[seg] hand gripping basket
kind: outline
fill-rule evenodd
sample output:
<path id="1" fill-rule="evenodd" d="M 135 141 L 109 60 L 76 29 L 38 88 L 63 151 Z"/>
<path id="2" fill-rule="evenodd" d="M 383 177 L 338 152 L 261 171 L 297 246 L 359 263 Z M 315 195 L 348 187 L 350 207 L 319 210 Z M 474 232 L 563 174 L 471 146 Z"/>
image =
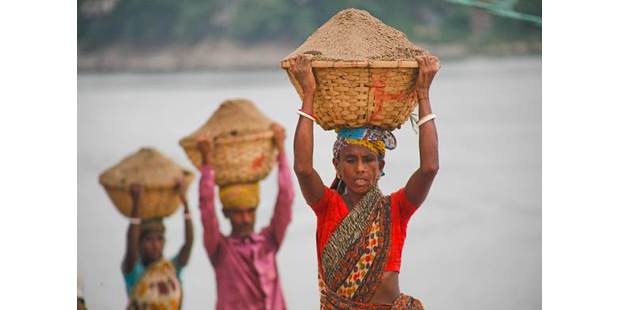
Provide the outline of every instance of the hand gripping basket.
<path id="1" fill-rule="evenodd" d="M 180 144 L 196 168 L 200 169 L 202 162 L 202 158 L 197 146 L 197 139 L 203 133 L 208 133 L 214 140 L 213 164 L 215 172 L 215 182 L 220 186 L 237 183 L 255 182 L 263 179 L 268 175 L 274 164 L 277 153 L 273 140 L 274 135 L 270 128 L 272 121 L 262 114 L 249 100 L 241 99 L 226 100 L 204 125 L 191 134 L 180 140 Z"/>
<path id="2" fill-rule="evenodd" d="M 325 130 L 346 127 L 352 128 L 366 126 L 375 126 L 391 130 L 398 128 L 407 120 L 417 103 L 414 91 L 414 85 L 418 72 L 418 65 L 416 61 L 336 61 L 312 60 L 312 66 L 317 86 L 314 97 L 313 112 L 318 124 Z M 301 86 L 288 69 L 290 65 L 288 60 L 282 60 L 281 66 L 287 73 L 298 94 L 302 98 L 302 91 Z"/>
<path id="3" fill-rule="evenodd" d="M 137 152 L 125 158 L 117 164 L 103 172 L 99 177 L 99 182 L 105 189 L 109 197 L 118 210 L 125 216 L 130 217 L 132 209 L 132 198 L 129 190 L 131 183 L 139 183 L 144 187 L 140 197 L 140 218 L 165 217 L 173 214 L 181 203 L 176 188 L 176 181 L 182 177 L 186 185 L 190 184 L 194 177 L 192 172 L 184 169 L 154 149 L 148 148 L 142 148 Z"/>

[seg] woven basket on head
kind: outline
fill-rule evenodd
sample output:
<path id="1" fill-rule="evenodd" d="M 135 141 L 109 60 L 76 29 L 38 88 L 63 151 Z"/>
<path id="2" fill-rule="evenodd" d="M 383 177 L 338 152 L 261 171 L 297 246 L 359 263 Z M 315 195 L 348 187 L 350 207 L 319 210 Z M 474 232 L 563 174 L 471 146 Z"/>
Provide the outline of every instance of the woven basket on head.
<path id="1" fill-rule="evenodd" d="M 179 142 L 194 165 L 200 170 L 202 158 L 197 146 L 197 138 L 205 132 L 214 138 L 214 153 L 213 164 L 215 171 L 215 183 L 221 186 L 236 183 L 256 182 L 266 177 L 273 166 L 277 152 L 273 140 L 273 133 L 270 128 L 273 122 L 258 110 L 251 101 L 243 99 L 234 99 L 223 102 L 206 123 L 191 134 L 183 138 Z"/>
<path id="2" fill-rule="evenodd" d="M 321 127 L 326 130 L 345 127 L 351 128 L 367 126 L 375 126 L 391 130 L 398 128 L 407 120 L 417 103 L 414 91 L 414 85 L 418 71 L 417 61 L 329 61 L 313 60 L 312 65 L 317 86 L 314 97 L 313 108 L 313 113 Z M 302 89 L 299 83 L 288 69 L 290 65 L 288 60 L 282 60 L 281 67 L 287 70 L 288 75 L 298 94 L 302 97 Z"/>
<path id="3" fill-rule="evenodd" d="M 129 188 L 132 183 L 142 184 L 143 191 L 140 197 L 140 218 L 165 217 L 173 214 L 181 202 L 176 188 L 176 181 L 182 178 L 185 184 L 189 185 L 193 179 L 193 173 L 184 169 L 154 149 L 148 148 L 142 148 L 137 152 L 123 159 L 117 164 L 103 172 L 99 177 L 99 182 L 105 189 L 112 202 L 123 215 L 130 217 L 132 208 L 132 200 Z"/>

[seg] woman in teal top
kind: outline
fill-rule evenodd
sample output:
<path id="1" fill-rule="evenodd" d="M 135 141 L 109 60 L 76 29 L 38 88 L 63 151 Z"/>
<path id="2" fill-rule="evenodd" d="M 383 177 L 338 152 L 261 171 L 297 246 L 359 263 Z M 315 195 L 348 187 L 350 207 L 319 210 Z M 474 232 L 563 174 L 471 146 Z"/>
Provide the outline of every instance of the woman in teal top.
<path id="1" fill-rule="evenodd" d="M 127 250 L 122 265 L 122 269 L 126 285 L 127 292 L 130 299 L 128 309 L 158 308 L 173 309 L 179 309 L 181 304 L 182 292 L 180 280 L 180 272 L 187 263 L 189 259 L 193 242 L 193 228 L 190 214 L 182 182 L 179 182 L 177 187 L 179 195 L 184 207 L 185 235 L 185 242 L 176 256 L 171 260 L 163 259 L 163 249 L 165 242 L 165 227 L 161 218 L 155 218 L 141 221 L 139 217 L 139 203 L 142 186 L 138 184 L 133 184 L 130 189 L 133 201 L 131 223 L 128 230 L 127 239 Z"/>

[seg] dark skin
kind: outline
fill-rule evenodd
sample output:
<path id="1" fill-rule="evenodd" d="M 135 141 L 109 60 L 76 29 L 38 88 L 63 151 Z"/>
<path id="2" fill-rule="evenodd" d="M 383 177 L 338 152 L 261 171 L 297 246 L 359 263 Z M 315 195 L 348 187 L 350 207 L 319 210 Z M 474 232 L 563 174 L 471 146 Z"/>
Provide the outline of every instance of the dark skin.
<path id="1" fill-rule="evenodd" d="M 164 235 L 160 232 L 148 232 L 140 238 L 140 225 L 130 224 L 127 235 L 127 247 L 124 259 L 122 263 L 122 272 L 127 273 L 132 271 L 138 258 L 140 257 L 145 267 L 158 260 L 163 256 L 163 248 L 165 244 L 165 240 Z M 193 225 L 191 219 L 185 218 L 185 242 L 177 254 L 178 264 L 182 267 L 187 266 L 191 252 L 193 241 Z M 129 187 L 133 202 L 131 218 L 139 218 L 140 198 L 143 188 L 140 184 L 133 184 Z M 176 189 L 183 205 L 185 214 L 190 214 L 185 193 L 185 185 L 181 178 L 177 182 Z"/>
<path id="2" fill-rule="evenodd" d="M 238 208 L 234 207 L 223 210 L 224 215 L 229 221 L 232 228 L 231 235 L 238 237 L 246 237 L 250 235 L 254 232 L 256 217 L 256 206 L 251 208 L 244 207 L 242 208 Z M 207 134 L 203 134 L 197 138 L 198 148 L 202 157 L 203 164 L 208 165 L 212 165 L 213 161 L 213 157 L 214 143 L 212 138 Z M 275 123 L 271 125 L 271 129 L 274 133 L 274 142 L 279 153 L 280 152 L 284 152 L 284 146 L 285 132 L 284 128 Z"/>
<path id="3" fill-rule="evenodd" d="M 342 149 L 339 157 L 332 160 L 337 174 L 345 184 L 347 192 L 344 198 L 351 207 L 355 206 L 370 189 L 377 184 L 381 172 L 385 164 L 384 160 L 379 160 L 378 155 L 364 147 L 356 145 L 349 145 Z M 313 166 L 313 123 L 310 119 L 300 116 L 297 125 L 294 141 L 294 170 L 298 179 L 302 193 L 307 203 L 311 205 L 319 201 L 323 195 L 325 186 L 318 173 Z M 419 128 L 419 141 L 420 165 L 413 173 L 405 186 L 406 197 L 414 205 L 420 206 L 427 196 L 433 181 L 439 169 L 438 150 L 438 140 L 434 121 L 430 120 Z M 421 56 L 416 59 L 419 65 L 419 74 L 415 84 L 415 94 L 418 101 L 420 118 L 432 113 L 429 97 L 429 91 L 432 81 L 440 66 L 437 58 L 430 56 Z M 316 83 L 311 65 L 311 60 L 308 56 L 298 55 L 291 60 L 290 71 L 300 83 L 303 92 L 301 110 L 309 114 L 313 112 L 313 102 Z M 382 281 L 371 300 L 372 304 L 390 304 L 400 295 L 398 272 L 392 271 L 384 271 Z"/>

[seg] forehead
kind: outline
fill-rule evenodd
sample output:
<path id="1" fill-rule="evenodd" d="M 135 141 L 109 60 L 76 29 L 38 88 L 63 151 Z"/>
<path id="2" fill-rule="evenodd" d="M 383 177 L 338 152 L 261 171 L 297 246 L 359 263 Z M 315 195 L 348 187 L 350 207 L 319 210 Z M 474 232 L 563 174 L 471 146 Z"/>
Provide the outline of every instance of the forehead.
<path id="1" fill-rule="evenodd" d="M 230 207 L 232 208 L 228 208 L 227 210 L 232 213 L 251 213 L 255 212 L 256 208 L 240 208 Z"/>
<path id="2" fill-rule="evenodd" d="M 149 231 L 145 233 L 144 232 L 143 239 L 154 239 L 163 238 L 164 236 L 162 232 L 160 231 Z"/>
<path id="3" fill-rule="evenodd" d="M 377 154 L 376 154 L 366 147 L 354 144 L 349 144 L 344 147 L 341 151 L 341 156 L 366 156 L 370 155 L 377 156 Z"/>

